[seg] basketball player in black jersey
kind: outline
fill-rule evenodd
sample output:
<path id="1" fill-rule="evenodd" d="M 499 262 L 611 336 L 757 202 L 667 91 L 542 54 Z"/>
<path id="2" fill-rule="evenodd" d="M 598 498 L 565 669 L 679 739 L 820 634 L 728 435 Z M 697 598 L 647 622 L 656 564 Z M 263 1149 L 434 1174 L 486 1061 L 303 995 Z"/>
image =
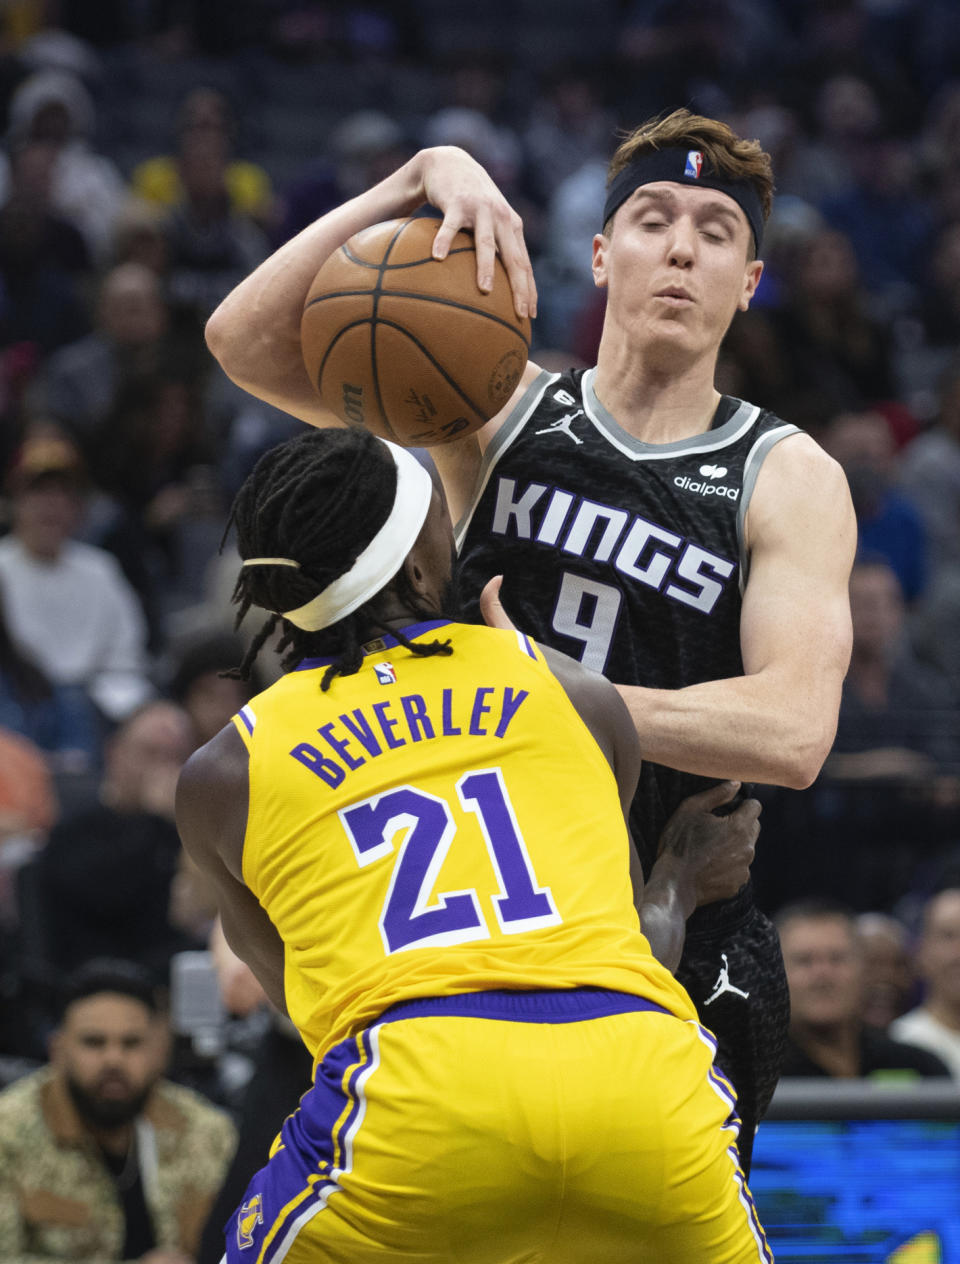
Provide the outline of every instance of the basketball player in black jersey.
<path id="1" fill-rule="evenodd" d="M 683 110 L 641 126 L 622 143 L 611 161 L 607 200 L 593 245 L 594 282 L 608 293 L 598 365 L 585 373 L 547 374 L 531 362 L 508 407 L 478 433 L 432 451 L 458 532 L 465 595 L 476 599 L 488 579 L 503 574 L 503 607 L 523 630 L 604 672 L 621 690 L 637 728 L 646 765 L 632 818 L 647 871 L 663 819 L 705 777 L 803 788 L 814 780 L 832 743 L 851 638 L 847 582 L 857 535 L 844 474 L 811 438 L 767 412 L 717 393 L 713 380 L 720 344 L 735 313 L 748 307 L 761 275 L 760 249 L 774 183 L 767 155 L 721 123 Z M 208 344 L 230 376 L 246 389 L 315 425 L 333 425 L 306 376 L 299 348 L 299 314 L 317 267 L 353 233 L 429 202 L 445 214 L 434 249 L 442 257 L 460 227 L 476 235 L 478 286 L 489 289 L 495 251 L 508 269 L 518 313 L 536 315 L 536 291 L 518 219 L 482 168 L 459 149 L 424 150 L 378 186 L 329 213 L 274 254 L 229 295 L 207 325 Z M 720 1043 L 719 1060 L 739 1091 L 742 1160 L 749 1165 L 752 1132 L 775 1088 L 786 1035 L 788 1000 L 776 934 L 745 888 L 735 899 L 697 909 L 690 921 L 679 974 Z"/>

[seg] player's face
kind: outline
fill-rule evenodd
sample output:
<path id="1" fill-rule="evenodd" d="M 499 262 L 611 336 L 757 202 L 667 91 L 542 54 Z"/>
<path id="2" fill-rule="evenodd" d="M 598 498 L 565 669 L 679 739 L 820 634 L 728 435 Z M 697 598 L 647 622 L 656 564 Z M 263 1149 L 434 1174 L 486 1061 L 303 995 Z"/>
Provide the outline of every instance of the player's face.
<path id="1" fill-rule="evenodd" d="M 805 1026 L 820 1027 L 846 1022 L 860 1014 L 863 988 L 863 968 L 862 957 L 855 934 L 843 918 L 822 918 L 788 920 L 781 932 L 781 945 L 789 988 L 792 1020 Z"/>
<path id="2" fill-rule="evenodd" d="M 138 1113 L 161 1069 L 162 1041 L 154 1019 L 147 1007 L 134 998 L 104 993 L 77 1001 L 68 1008 L 63 1024 L 55 1037 L 51 1050 L 53 1064 L 63 1072 L 75 1104 L 89 1125 L 104 1128 L 116 1127 L 128 1122 Z"/>
<path id="3" fill-rule="evenodd" d="M 949 889 L 935 897 L 927 912 L 919 955 L 919 966 L 928 989 L 952 1005 L 960 1005 L 960 890 Z"/>
<path id="4" fill-rule="evenodd" d="M 680 355 L 686 361 L 704 356 L 714 356 L 736 311 L 747 309 L 764 267 L 759 261 L 748 261 L 753 237 L 743 211 L 732 198 L 715 190 L 685 186 L 665 181 L 642 186 L 616 212 L 608 236 L 598 235 L 594 240 L 593 274 L 597 285 L 608 290 L 603 339 L 623 344 L 629 353 Z"/>

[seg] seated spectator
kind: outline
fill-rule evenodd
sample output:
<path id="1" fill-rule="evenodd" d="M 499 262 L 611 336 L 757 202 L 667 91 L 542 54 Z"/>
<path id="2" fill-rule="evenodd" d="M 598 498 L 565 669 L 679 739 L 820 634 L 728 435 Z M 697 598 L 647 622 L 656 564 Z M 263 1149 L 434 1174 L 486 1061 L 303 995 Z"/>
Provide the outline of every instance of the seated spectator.
<path id="1" fill-rule="evenodd" d="M 902 451 L 898 475 L 898 485 L 917 507 L 923 519 L 931 550 L 931 569 L 935 577 L 947 569 L 960 571 L 960 356 L 951 363 L 941 380 L 937 423 L 915 439 Z M 960 261 L 960 225 L 958 225 L 958 261 Z M 960 329 L 956 341 L 960 344 Z M 956 282 L 960 285 L 960 271 Z"/>
<path id="2" fill-rule="evenodd" d="M 113 224 L 127 194 L 123 178 L 112 160 L 92 149 L 90 143 L 95 121 L 92 100 L 79 78 L 63 70 L 48 69 L 35 72 L 18 86 L 9 103 L 9 134 L 12 142 L 41 141 L 52 146 L 55 151 L 51 189 L 54 208 L 80 231 L 95 262 L 102 263 L 108 258 L 111 246 Z M 0 160 L 0 188 L 5 183 L 6 169 Z"/>
<path id="3" fill-rule="evenodd" d="M 929 900 L 923 912 L 920 936 L 915 956 L 917 972 L 924 989 L 923 1003 L 897 1020 L 891 1027 L 892 1034 L 934 1053 L 946 1063 L 955 1079 L 960 1079 L 960 888 L 952 887 L 940 891 Z"/>
<path id="4" fill-rule="evenodd" d="M 957 706 L 946 679 L 916 659 L 905 639 L 904 602 L 896 574 L 882 558 L 867 558 L 856 562 L 851 573 L 850 594 L 853 635 L 851 662 L 843 688 L 836 739 L 825 767 L 826 776 L 842 780 L 888 779 L 919 780 L 933 776 L 938 770 L 954 770 L 960 756 Z"/>
<path id="5" fill-rule="evenodd" d="M 146 626 L 139 602 L 110 553 L 73 539 L 82 517 L 85 476 L 77 450 L 65 440 L 37 437 L 26 440 L 8 476 L 13 522 L 11 533 L 0 541 L 0 587 L 11 638 L 22 654 L 27 652 L 52 683 L 83 688 L 110 722 L 120 721 L 154 693 L 147 675 Z"/>
<path id="6" fill-rule="evenodd" d="M 949 1075 L 947 1068 L 941 1060 L 925 1050 L 897 1041 L 865 1023 L 863 1009 L 864 997 L 863 948 L 858 935 L 854 914 L 844 906 L 817 899 L 785 906 L 775 919 L 779 932 L 790 995 L 791 1022 L 787 1056 L 783 1072 L 784 1076 L 848 1078 L 882 1078 L 895 1074 L 897 1079 Z"/>
<path id="7" fill-rule="evenodd" d="M 11 639 L 0 599 L 0 726 L 21 735 L 42 750 L 51 769 L 81 772 L 97 768 L 101 759 L 102 724 L 94 706 L 84 690 L 62 685 L 54 685 L 33 662 L 28 653 L 21 651 Z"/>
<path id="8" fill-rule="evenodd" d="M 229 1119 L 194 1092 L 161 1078 L 169 1039 L 151 982 L 126 962 L 103 961 L 78 972 L 70 981 L 60 1022 L 51 1042 L 51 1065 L 20 1079 L 0 1094 L 0 1258 L 6 1261 L 60 1260 L 67 1264 L 138 1261 L 142 1264 L 192 1264 L 203 1224 L 235 1147 L 235 1131 Z"/>
<path id="9" fill-rule="evenodd" d="M 51 145 L 42 141 L 24 141 L 11 151 L 5 192 L 0 195 L 0 345 L 31 344 L 44 355 L 81 337 L 90 326 L 82 289 L 91 274 L 91 258 L 80 232 L 52 207 L 51 180 L 56 153 Z"/>
<path id="10" fill-rule="evenodd" d="M 97 522 L 88 524 L 88 536 L 115 555 L 139 597 L 149 623 L 151 651 L 159 651 L 165 641 L 165 622 L 168 611 L 193 603 L 201 593 L 206 565 L 218 552 L 226 501 L 220 490 L 218 469 L 212 460 L 214 448 L 206 427 L 200 367 L 195 353 L 175 354 L 172 347 L 150 372 L 125 381 L 91 443 L 90 468 L 103 497 L 98 504 Z"/>
<path id="11" fill-rule="evenodd" d="M 812 233 L 804 249 L 795 255 L 789 272 L 783 274 L 783 298 L 780 306 L 770 314 L 791 386 L 805 391 L 814 380 L 818 390 L 832 399 L 836 409 L 860 409 L 894 397 L 895 386 L 891 369 L 891 343 L 889 326 L 878 318 L 866 293 L 851 242 L 843 233 L 824 228 Z"/>
<path id="12" fill-rule="evenodd" d="M 331 158 L 309 163 L 284 192 L 282 218 L 278 233 L 279 243 L 288 240 L 332 208 L 370 188 L 398 168 L 410 157 L 412 150 L 401 125 L 387 113 L 371 108 L 348 114 L 332 131 L 327 141 Z"/>
<path id="13" fill-rule="evenodd" d="M 207 135 L 218 139 L 227 155 L 225 181 L 231 211 L 236 214 L 250 215 L 269 231 L 272 221 L 274 202 L 270 178 L 263 168 L 254 163 L 236 158 L 232 153 L 236 136 L 236 123 L 226 97 L 214 88 L 202 87 L 191 90 L 184 99 L 179 110 L 176 127 L 178 152 L 189 149 L 193 137 Z M 157 155 L 139 164 L 132 173 L 131 184 L 135 193 L 146 201 L 167 208 L 175 206 L 184 199 L 185 194 L 176 155 Z"/>
<path id="14" fill-rule="evenodd" d="M 887 419 L 878 411 L 841 413 L 831 420 L 822 438 L 823 447 L 841 464 L 847 477 L 858 523 L 858 545 L 861 553 L 879 554 L 885 557 L 897 575 L 905 599 L 911 604 L 923 591 L 927 582 L 929 566 L 929 546 L 921 514 L 914 502 L 896 488 L 897 457 L 893 433 Z"/>
<path id="15" fill-rule="evenodd" d="M 98 431 L 108 417 L 123 384 L 139 375 L 157 371 L 169 323 L 168 312 L 159 277 L 142 264 L 124 263 L 108 271 L 101 284 L 97 304 L 97 327 L 92 333 L 64 347 L 49 357 L 40 376 L 38 402 L 54 417 L 68 425 L 88 453 Z"/>
<path id="16" fill-rule="evenodd" d="M 227 184 L 228 155 L 221 138 L 204 132 L 191 135 L 183 144 L 178 160 L 178 172 L 185 196 L 168 214 L 165 229 L 169 252 L 169 296 L 185 329 L 194 326 L 198 332 L 219 301 L 245 276 L 259 264 L 268 252 L 268 238 L 250 216 L 232 212 Z"/>
<path id="17" fill-rule="evenodd" d="M 907 929 L 897 918 L 881 912 L 869 912 L 858 915 L 856 926 L 863 952 L 864 984 L 863 1016 L 865 1022 L 884 1031 L 909 1008 L 915 981 L 910 954 Z"/>
<path id="18" fill-rule="evenodd" d="M 196 747 L 205 744 L 264 686 L 258 674 L 246 681 L 222 674 L 240 665 L 246 652 L 245 644 L 239 636 L 225 633 L 198 637 L 184 647 L 176 664 L 169 687 L 170 696 L 185 709 L 192 723 Z"/>
<path id="19" fill-rule="evenodd" d="M 60 972 L 99 955 L 121 955 L 151 970 L 158 981 L 165 978 L 172 954 L 200 946 L 170 922 L 169 907 L 181 850 L 173 819 L 175 785 L 180 769 L 194 747 L 187 714 L 170 702 L 152 702 L 124 722 L 106 744 L 104 772 L 95 804 L 82 804 L 55 825 L 44 848 L 33 863 L 34 917 L 39 924 L 31 929 L 47 964 Z"/>

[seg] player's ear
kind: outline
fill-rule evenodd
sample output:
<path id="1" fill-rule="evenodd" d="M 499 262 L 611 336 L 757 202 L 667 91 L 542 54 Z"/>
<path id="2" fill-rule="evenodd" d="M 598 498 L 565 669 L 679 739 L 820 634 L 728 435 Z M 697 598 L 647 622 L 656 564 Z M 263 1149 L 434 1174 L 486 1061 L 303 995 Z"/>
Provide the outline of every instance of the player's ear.
<path id="1" fill-rule="evenodd" d="M 744 288 L 738 306 L 739 310 L 746 312 L 755 293 L 765 266 L 761 260 L 755 260 L 747 265 L 744 275 Z"/>
<path id="2" fill-rule="evenodd" d="M 606 250 L 610 240 L 603 234 L 596 234 L 593 239 L 593 247 L 592 268 L 594 283 L 597 288 L 606 288 L 607 284 L 606 259 Z"/>

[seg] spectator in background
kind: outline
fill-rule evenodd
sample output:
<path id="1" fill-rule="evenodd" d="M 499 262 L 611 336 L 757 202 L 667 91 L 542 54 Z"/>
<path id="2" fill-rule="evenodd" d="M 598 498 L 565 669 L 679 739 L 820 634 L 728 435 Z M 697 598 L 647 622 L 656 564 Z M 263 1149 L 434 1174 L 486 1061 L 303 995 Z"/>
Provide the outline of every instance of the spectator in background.
<path id="1" fill-rule="evenodd" d="M 931 569 L 935 577 L 947 570 L 960 571 L 960 354 L 952 360 L 941 380 L 938 417 L 935 425 L 910 443 L 901 454 L 897 484 L 916 506 L 923 520 L 930 547 Z M 957 291 L 960 295 L 960 224 L 957 224 Z M 960 326 L 955 343 L 960 347 Z"/>
<path id="2" fill-rule="evenodd" d="M 237 635 L 224 633 L 198 637 L 183 647 L 173 672 L 169 687 L 169 694 L 189 715 L 193 728 L 195 746 L 199 747 L 211 739 L 264 685 L 259 674 L 255 672 L 249 680 L 227 677 L 224 673 L 237 667 L 243 660 L 246 650 L 243 640 Z"/>
<path id="3" fill-rule="evenodd" d="M 865 283 L 870 293 L 889 310 L 906 310 L 915 298 L 918 277 L 932 236 L 934 221 L 931 206 L 918 192 L 918 168 L 910 144 L 886 133 L 862 145 L 852 154 L 851 167 L 855 180 L 854 186 L 846 192 L 823 200 L 820 207 L 829 223 L 848 237 L 854 248 Z"/>
<path id="4" fill-rule="evenodd" d="M 862 276 L 849 237 L 832 229 L 825 228 L 812 232 L 790 261 L 790 271 L 782 275 L 783 295 L 779 305 L 770 314 L 787 378 L 781 389 L 809 390 L 810 383 L 833 403 L 833 411 L 856 409 L 892 398 L 896 391 L 891 370 L 891 346 L 889 326 L 877 317 L 864 289 Z"/>
<path id="5" fill-rule="evenodd" d="M 139 164 L 131 174 L 132 191 L 147 202 L 167 208 L 179 205 L 186 196 L 179 167 L 179 157 L 188 152 L 199 137 L 202 143 L 210 142 L 225 158 L 224 180 L 230 209 L 233 214 L 251 216 L 269 233 L 273 224 L 274 200 L 270 178 L 262 167 L 234 156 L 233 151 L 236 138 L 236 121 L 227 98 L 215 88 L 205 86 L 192 89 L 181 102 L 176 124 L 177 155 L 158 155 Z"/>
<path id="6" fill-rule="evenodd" d="M 193 1092 L 162 1079 L 168 1044 L 166 1025 L 149 978 L 128 963 L 104 960 L 76 973 L 69 982 L 60 1023 L 52 1039 L 50 1064 L 0 1092 L 0 1256 L 8 1263 L 42 1259 L 73 1264 L 132 1261 L 142 1264 L 192 1264 L 205 1218 L 235 1147 L 235 1130 L 227 1117 Z"/>
<path id="7" fill-rule="evenodd" d="M 856 927 L 863 953 L 864 991 L 862 1012 L 865 1023 L 884 1031 L 908 1009 L 915 982 L 906 927 L 895 917 L 879 912 L 867 912 L 857 916 Z"/>
<path id="8" fill-rule="evenodd" d="M 184 195 L 168 213 L 165 229 L 169 252 L 169 297 L 187 332 L 199 333 L 207 317 L 234 285 L 264 258 L 268 250 L 268 239 L 250 215 L 233 212 L 227 183 L 228 154 L 221 137 L 203 130 L 184 138 L 178 157 L 177 170 Z"/>
<path id="9" fill-rule="evenodd" d="M 920 935 L 915 954 L 916 969 L 924 990 L 922 1003 L 895 1021 L 890 1029 L 893 1035 L 932 1052 L 946 1063 L 955 1079 L 960 1079 L 960 888 L 949 887 L 932 896 L 923 911 Z"/>
<path id="10" fill-rule="evenodd" d="M 41 951 L 49 965 L 60 972 L 99 955 L 118 955 L 141 963 L 159 981 L 166 978 L 169 961 L 174 952 L 199 946 L 170 921 L 169 908 L 181 850 L 173 816 L 174 790 L 181 767 L 193 749 L 192 732 L 187 715 L 172 702 L 151 702 L 121 725 L 106 744 L 103 774 L 96 803 L 80 805 L 56 824 L 34 864 Z"/>
<path id="11" fill-rule="evenodd" d="M 843 412 L 832 419 L 822 437 L 822 445 L 843 467 L 850 489 L 858 524 L 858 546 L 861 553 L 884 557 L 896 575 L 905 599 L 910 604 L 924 591 L 929 574 L 929 546 L 920 511 L 912 500 L 896 488 L 897 456 L 893 434 L 887 419 L 878 411 Z"/>
<path id="12" fill-rule="evenodd" d="M 73 538 L 82 518 L 85 475 L 77 449 L 65 439 L 34 437 L 25 442 L 8 476 L 13 518 L 11 534 L 0 540 L 0 591 L 12 640 L 22 653 L 28 653 L 52 683 L 83 689 L 110 722 L 120 721 L 155 692 L 147 676 L 146 629 L 142 608 L 112 555 Z"/>
<path id="13" fill-rule="evenodd" d="M 283 210 L 277 245 L 287 241 L 329 210 L 382 180 L 410 157 L 411 147 L 401 124 L 380 110 L 365 109 L 348 115 L 332 131 L 328 139 L 330 158 L 311 165 L 284 191 Z"/>
<path id="14" fill-rule="evenodd" d="M 790 1040 L 783 1075 L 795 1077 L 880 1078 L 895 1072 L 898 1078 L 949 1075 L 942 1061 L 927 1051 L 893 1039 L 864 1022 L 864 959 L 853 913 L 844 906 L 816 899 L 787 905 L 776 917 L 790 994 L 791 1015 Z"/>
<path id="15" fill-rule="evenodd" d="M 93 101 L 79 78 L 62 70 L 49 69 L 37 71 L 22 82 L 12 96 L 9 107 L 9 140 L 14 144 L 24 141 L 40 141 L 50 145 L 54 152 L 51 176 L 51 195 L 54 208 L 79 230 L 95 263 L 102 264 L 109 258 L 114 221 L 127 195 L 126 185 L 118 169 L 111 159 L 92 150 L 90 143 L 95 123 Z M 0 190 L 9 173 L 0 160 Z"/>
<path id="16" fill-rule="evenodd" d="M 35 345 L 43 355 L 80 337 L 89 327 L 83 289 L 91 269 L 90 254 L 79 231 L 53 209 L 50 193 L 51 176 L 56 157 L 55 147 L 44 141 L 24 141 L 11 150 L 5 191 L 0 194 L 0 343 L 8 345 L 19 342 Z"/>
<path id="17" fill-rule="evenodd" d="M 601 162 L 605 165 L 614 146 L 615 115 L 604 103 L 599 71 L 580 60 L 554 68 L 543 80 L 539 96 L 534 102 L 522 139 L 533 191 L 543 205 L 549 201 L 561 184 L 588 163 Z M 602 207 L 603 196 L 602 188 L 593 213 L 593 223 L 598 217 L 597 205 Z M 584 251 L 589 262 L 590 250 Z"/>
<path id="18" fill-rule="evenodd" d="M 945 678 L 917 660 L 905 639 L 904 600 L 897 576 L 883 558 L 866 556 L 854 564 L 849 584 L 853 635 L 851 663 L 844 683 L 836 739 L 824 771 L 835 779 L 923 780 L 939 769 L 955 767 L 960 754 L 957 706 Z"/>
<path id="19" fill-rule="evenodd" d="M 151 651 L 159 651 L 164 643 L 166 618 L 170 611 L 194 602 L 201 593 L 205 567 L 218 550 L 225 507 L 204 408 L 203 381 L 196 355 L 170 347 L 151 371 L 125 380 L 92 442 L 90 464 L 97 485 L 106 496 L 98 505 L 98 523 L 87 526 L 92 538 L 116 555 L 140 599 L 148 619 Z"/>
<path id="20" fill-rule="evenodd" d="M 29 651 L 18 648 L 10 636 L 0 598 L 0 726 L 27 739 L 42 750 L 51 769 L 77 771 L 93 770 L 99 766 L 102 735 L 100 718 L 84 690 L 52 683 L 30 658 Z"/>
<path id="21" fill-rule="evenodd" d="M 68 426 L 89 455 L 124 383 L 135 377 L 158 369 L 169 326 L 169 314 L 160 279 L 143 264 L 128 262 L 111 269 L 102 280 L 97 301 L 97 327 L 92 333 L 49 356 L 38 383 L 37 405 Z"/>

